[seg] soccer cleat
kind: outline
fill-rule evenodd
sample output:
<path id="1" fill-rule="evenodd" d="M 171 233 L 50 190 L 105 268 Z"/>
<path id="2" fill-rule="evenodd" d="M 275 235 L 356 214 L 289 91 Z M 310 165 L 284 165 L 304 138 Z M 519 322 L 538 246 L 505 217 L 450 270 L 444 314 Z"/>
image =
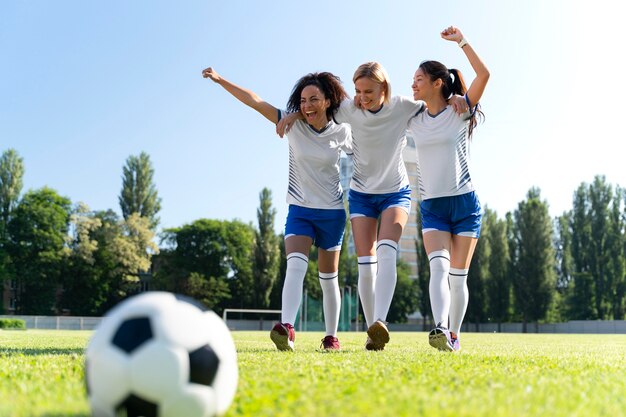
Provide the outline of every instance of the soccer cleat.
<path id="1" fill-rule="evenodd" d="M 368 335 L 365 345 L 365 349 L 368 350 L 382 350 L 384 349 L 384 345 L 382 346 L 376 345 L 370 337 Z"/>
<path id="2" fill-rule="evenodd" d="M 433 347 L 439 350 L 444 351 L 455 351 L 452 340 L 449 330 L 440 323 L 433 329 L 429 332 L 429 344 Z"/>
<path id="3" fill-rule="evenodd" d="M 340 345 L 337 337 L 335 337 L 331 335 L 327 335 L 320 341 L 322 342 L 320 346 L 320 348 L 322 348 L 326 350 L 340 350 Z"/>
<path id="4" fill-rule="evenodd" d="M 276 346 L 279 351 L 294 351 L 295 335 L 295 331 L 292 325 L 288 323 L 277 323 L 273 328 L 270 333 L 270 337 Z"/>
<path id="5" fill-rule="evenodd" d="M 453 348 L 453 351 L 457 352 L 461 350 L 460 342 L 457 335 L 454 332 L 450 331 L 452 348 Z"/>
<path id="6" fill-rule="evenodd" d="M 367 350 L 384 350 L 385 345 L 389 342 L 390 339 L 389 332 L 386 325 L 381 320 L 377 320 L 367 329 L 368 338 L 365 346 Z"/>

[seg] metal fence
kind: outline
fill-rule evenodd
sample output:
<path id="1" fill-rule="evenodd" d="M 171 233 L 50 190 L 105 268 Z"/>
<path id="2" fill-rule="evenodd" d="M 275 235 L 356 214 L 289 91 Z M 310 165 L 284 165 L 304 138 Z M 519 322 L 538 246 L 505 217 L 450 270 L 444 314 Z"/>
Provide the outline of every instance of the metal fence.
<path id="1" fill-rule="evenodd" d="M 24 320 L 27 329 L 45 329 L 68 330 L 94 330 L 101 321 L 103 317 L 86 317 L 64 316 L 44 316 L 0 315 L 0 318 L 17 319 Z"/>
<path id="2" fill-rule="evenodd" d="M 590 334 L 626 334 L 626 321 L 622 320 L 607 321 L 597 320 L 595 321 L 572 321 L 561 323 L 527 323 L 527 333 L 555 333 Z M 103 317 L 51 316 L 0 315 L 0 318 L 21 319 L 25 321 L 27 329 L 87 330 L 94 330 L 101 321 Z M 482 323 L 477 325 L 473 323 L 463 323 L 463 332 L 486 332 L 521 333 L 523 329 L 522 323 L 501 323 L 499 329 L 496 323 Z M 269 330 L 275 321 L 270 318 L 263 320 L 245 320 L 228 318 L 227 324 L 231 330 Z M 402 324 L 390 323 L 388 328 L 392 331 L 424 331 L 423 324 Z M 325 324 L 321 321 L 313 319 L 307 322 L 301 330 L 306 331 L 323 331 Z M 356 331 L 356 326 L 353 320 L 348 327 L 340 330 L 344 331 Z"/>

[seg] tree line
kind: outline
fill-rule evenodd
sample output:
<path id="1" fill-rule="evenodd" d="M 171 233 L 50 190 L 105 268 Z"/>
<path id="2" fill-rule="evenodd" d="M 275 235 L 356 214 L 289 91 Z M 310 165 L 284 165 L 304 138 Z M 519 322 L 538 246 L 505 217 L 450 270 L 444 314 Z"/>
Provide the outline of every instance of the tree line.
<path id="1" fill-rule="evenodd" d="M 113 209 L 94 211 L 82 202 L 74 203 L 48 187 L 22 192 L 24 161 L 14 149 L 8 149 L 0 156 L 0 279 L 13 293 L 12 307 L 17 314 L 48 314 L 101 315 L 125 297 L 146 289 L 172 291 L 194 297 L 219 312 L 227 307 L 280 309 L 282 286 L 286 266 L 283 237 L 274 232 L 275 214 L 270 189 L 260 191 L 256 225 L 233 220 L 202 219 L 157 233 L 161 200 L 153 180 L 154 170 L 147 153 L 128 157 L 123 168 L 119 201 L 121 217 Z M 538 188 L 532 188 L 514 210 L 501 218 L 486 206 L 481 234 L 469 272 L 470 302 L 465 321 L 475 323 L 520 321 L 525 324 L 552 321 L 603 319 L 624 319 L 626 314 L 626 268 L 625 194 L 622 188 L 608 184 L 604 176 L 598 176 L 589 184 L 583 182 L 573 194 L 572 209 L 555 218 L 550 217 L 548 207 Z M 426 318 L 430 316 L 428 260 L 419 237 L 415 241 L 418 258 L 418 279 L 410 280 L 408 266 L 399 260 L 397 287 L 389 316 L 390 322 L 403 322 L 411 312 L 418 311 Z M 357 287 L 357 257 L 349 255 L 345 246 L 351 234 L 348 222 L 340 263 L 340 285 Z M 322 298 L 317 276 L 317 255 L 313 249 L 304 287 L 313 298 Z M 10 308 L 0 304 L 0 311 Z"/>

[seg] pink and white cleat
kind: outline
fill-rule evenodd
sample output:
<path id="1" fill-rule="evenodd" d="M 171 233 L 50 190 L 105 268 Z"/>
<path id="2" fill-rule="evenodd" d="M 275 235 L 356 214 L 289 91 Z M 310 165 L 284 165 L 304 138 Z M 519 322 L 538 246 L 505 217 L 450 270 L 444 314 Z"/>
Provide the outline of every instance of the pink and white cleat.
<path id="1" fill-rule="evenodd" d="M 292 325 L 288 323 L 277 323 L 273 328 L 270 333 L 270 337 L 276 346 L 279 351 L 294 351 L 295 345 L 295 331 Z"/>
<path id="2" fill-rule="evenodd" d="M 320 341 L 322 342 L 320 348 L 322 348 L 325 350 L 340 350 L 340 345 L 337 337 L 331 335 L 327 335 Z"/>

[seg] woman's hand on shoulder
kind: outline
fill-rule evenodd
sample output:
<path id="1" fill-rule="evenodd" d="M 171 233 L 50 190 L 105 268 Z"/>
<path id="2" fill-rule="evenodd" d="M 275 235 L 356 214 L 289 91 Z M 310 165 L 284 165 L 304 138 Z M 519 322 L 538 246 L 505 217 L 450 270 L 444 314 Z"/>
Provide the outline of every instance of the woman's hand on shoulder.
<path id="1" fill-rule="evenodd" d="M 205 78 L 209 78 L 213 81 L 218 83 L 221 79 L 220 75 L 211 67 L 208 67 L 202 71 L 202 76 Z"/>
<path id="2" fill-rule="evenodd" d="M 452 106 L 455 112 L 459 115 L 461 115 L 465 113 L 469 110 L 469 107 L 466 100 L 464 96 L 457 95 L 453 95 L 448 101 L 448 104 Z"/>
<path id="3" fill-rule="evenodd" d="M 300 117 L 300 113 L 294 112 L 295 113 L 290 113 L 281 118 L 276 125 L 276 132 L 279 136 L 279 137 L 283 138 L 285 134 L 288 134 L 291 129 L 293 125 Z"/>
<path id="4" fill-rule="evenodd" d="M 450 41 L 459 42 L 463 39 L 463 35 L 460 29 L 453 26 L 449 26 L 448 28 L 444 29 L 441 33 L 441 37 L 446 40 Z"/>
<path id="5" fill-rule="evenodd" d="M 355 95 L 353 99 L 353 103 L 356 108 L 359 109 L 363 110 L 362 106 L 361 105 L 361 99 L 359 95 Z"/>

